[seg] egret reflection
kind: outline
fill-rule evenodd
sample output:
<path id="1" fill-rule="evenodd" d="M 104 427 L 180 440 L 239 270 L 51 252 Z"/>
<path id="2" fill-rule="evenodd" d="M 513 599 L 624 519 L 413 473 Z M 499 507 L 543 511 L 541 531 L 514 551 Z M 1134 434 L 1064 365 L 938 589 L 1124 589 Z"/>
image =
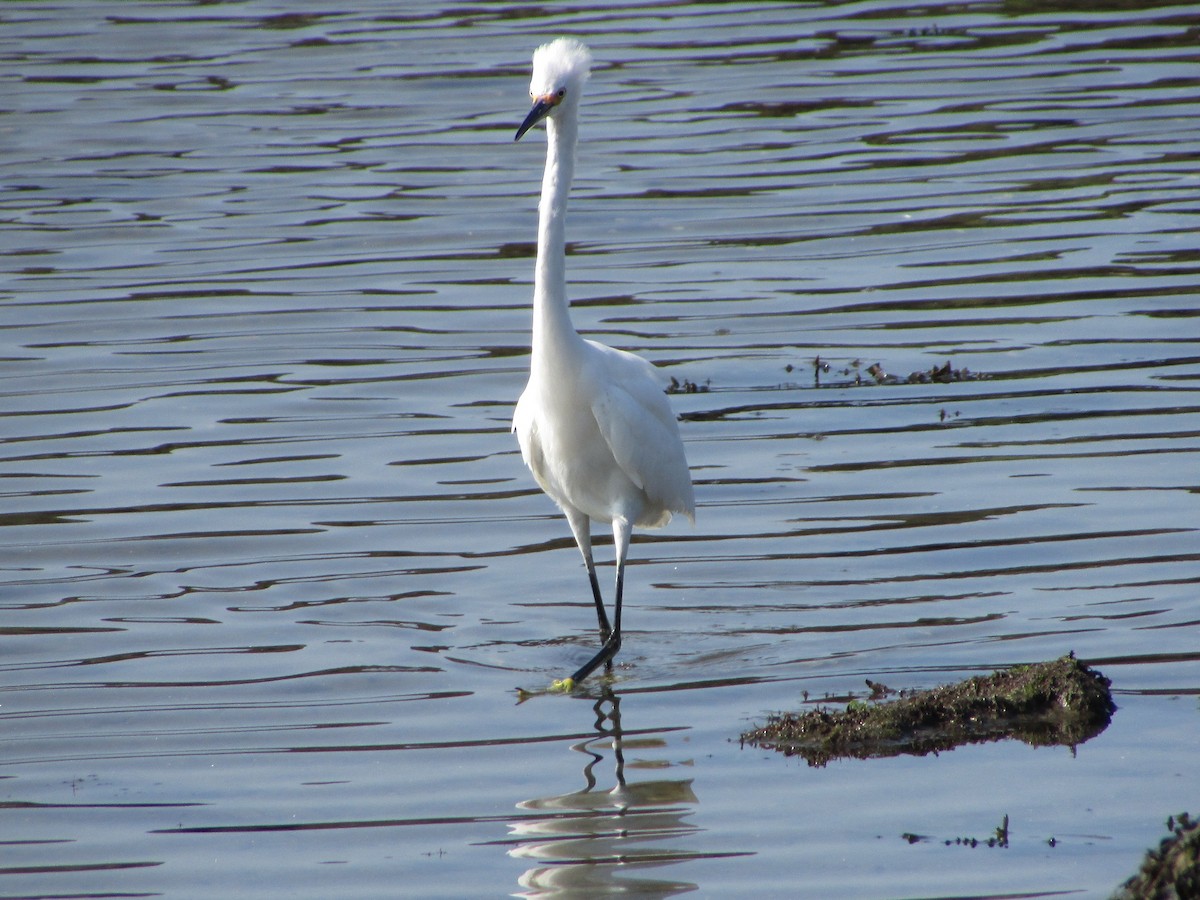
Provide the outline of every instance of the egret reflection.
<path id="1" fill-rule="evenodd" d="M 685 861 L 713 855 L 680 848 L 700 827 L 689 821 L 698 802 L 690 778 L 631 781 L 626 778 L 626 753 L 666 748 L 663 738 L 642 735 L 626 738 L 621 727 L 620 698 L 608 689 L 594 704 L 596 736 L 570 747 L 587 758 L 582 770 L 584 787 L 572 792 L 518 802 L 518 809 L 543 813 L 510 825 L 515 845 L 509 855 L 534 863 L 519 879 L 522 897 L 588 898 L 615 895 L 645 897 L 667 897 L 696 890 L 699 886 L 687 881 L 653 877 L 652 871 Z M 651 768 L 658 773 L 679 763 L 638 758 L 627 763 L 631 770 Z M 614 769 L 609 781 L 609 761 Z"/>

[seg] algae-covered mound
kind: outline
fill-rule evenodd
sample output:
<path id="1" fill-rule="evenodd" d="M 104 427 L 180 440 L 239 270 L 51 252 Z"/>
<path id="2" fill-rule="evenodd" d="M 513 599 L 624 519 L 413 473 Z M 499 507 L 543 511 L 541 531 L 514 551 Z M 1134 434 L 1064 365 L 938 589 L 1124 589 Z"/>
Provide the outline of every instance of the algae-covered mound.
<path id="1" fill-rule="evenodd" d="M 1077 745 L 1104 730 L 1115 708 L 1109 689 L 1109 680 L 1070 655 L 1051 662 L 1020 666 L 874 705 L 857 702 L 844 711 L 815 710 L 804 713 L 787 713 L 771 717 L 767 724 L 741 735 L 744 742 L 804 758 L 817 767 L 839 757 L 868 758 L 905 754 L 920 755 L 950 749 L 962 744 L 1016 738 L 1032 745 Z"/>
<path id="2" fill-rule="evenodd" d="M 1167 826 L 1172 835 L 1163 839 L 1158 849 L 1148 851 L 1138 873 L 1126 882 L 1114 896 L 1114 900 L 1183 900 L 1200 897 L 1200 822 L 1192 821 L 1186 812 L 1168 820 Z"/>

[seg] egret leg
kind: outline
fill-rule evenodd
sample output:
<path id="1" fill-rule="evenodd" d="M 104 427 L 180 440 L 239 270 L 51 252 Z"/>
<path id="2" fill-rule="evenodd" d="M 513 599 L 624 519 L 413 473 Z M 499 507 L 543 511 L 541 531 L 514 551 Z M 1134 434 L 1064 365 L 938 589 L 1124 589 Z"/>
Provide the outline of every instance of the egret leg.
<path id="1" fill-rule="evenodd" d="M 566 513 L 574 536 L 583 557 L 590 583 L 596 609 L 601 641 L 607 641 L 612 631 L 603 602 L 593 559 L 590 531 L 590 521 L 586 515 L 576 510 L 571 510 Z"/>
<path id="2" fill-rule="evenodd" d="M 631 525 L 627 519 L 620 517 L 613 520 L 614 545 L 616 561 L 616 594 L 614 618 L 614 632 L 619 635 L 621 630 L 621 620 L 623 589 L 623 582 L 625 563 L 628 552 L 631 533 Z"/>
<path id="3" fill-rule="evenodd" d="M 629 544 L 631 528 L 630 524 L 625 518 L 618 518 L 613 521 L 614 544 L 616 552 L 616 598 L 614 612 L 614 626 L 610 636 L 606 639 L 598 653 L 582 666 L 569 678 L 558 684 L 569 691 L 602 664 L 610 664 L 621 646 L 621 622 L 624 568 Z"/>

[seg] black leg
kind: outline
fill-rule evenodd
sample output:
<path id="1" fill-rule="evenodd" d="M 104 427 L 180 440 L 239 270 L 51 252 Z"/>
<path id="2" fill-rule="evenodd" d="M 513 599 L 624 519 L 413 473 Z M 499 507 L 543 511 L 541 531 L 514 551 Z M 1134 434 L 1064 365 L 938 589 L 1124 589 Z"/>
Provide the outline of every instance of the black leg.
<path id="1" fill-rule="evenodd" d="M 614 611 L 613 628 L 610 635 L 605 639 L 599 652 L 560 685 L 568 690 L 578 684 L 603 663 L 611 669 L 612 660 L 621 648 L 621 625 L 624 570 L 630 535 L 630 525 L 620 518 L 613 523 L 617 567 L 616 582 L 616 597 Z M 595 587 L 596 596 L 599 597 L 599 589 Z M 602 603 L 597 605 L 602 609 Z"/>
<path id="2" fill-rule="evenodd" d="M 594 565 L 590 535 L 590 521 L 586 515 L 574 509 L 563 508 L 582 556 L 589 579 L 595 604 L 600 635 L 602 643 L 608 640 L 612 631 L 604 605 Z"/>
<path id="3" fill-rule="evenodd" d="M 586 565 L 595 603 L 600 634 L 601 642 L 607 641 L 612 631 L 603 602 L 597 577 L 594 566 L 589 558 Z"/>
<path id="4" fill-rule="evenodd" d="M 578 684 L 602 664 L 611 664 L 612 659 L 619 650 L 621 645 L 620 632 L 614 631 L 602 646 L 599 652 L 573 674 L 562 686 L 568 690 Z"/>

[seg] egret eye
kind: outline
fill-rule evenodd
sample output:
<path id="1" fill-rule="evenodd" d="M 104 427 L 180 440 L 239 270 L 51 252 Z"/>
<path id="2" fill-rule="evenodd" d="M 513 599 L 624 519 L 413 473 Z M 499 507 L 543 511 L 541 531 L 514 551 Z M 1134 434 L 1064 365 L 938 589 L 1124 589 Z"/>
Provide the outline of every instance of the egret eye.
<path id="1" fill-rule="evenodd" d="M 565 88 L 560 88 L 557 92 L 557 96 L 560 100 L 565 96 L 566 92 Z"/>

